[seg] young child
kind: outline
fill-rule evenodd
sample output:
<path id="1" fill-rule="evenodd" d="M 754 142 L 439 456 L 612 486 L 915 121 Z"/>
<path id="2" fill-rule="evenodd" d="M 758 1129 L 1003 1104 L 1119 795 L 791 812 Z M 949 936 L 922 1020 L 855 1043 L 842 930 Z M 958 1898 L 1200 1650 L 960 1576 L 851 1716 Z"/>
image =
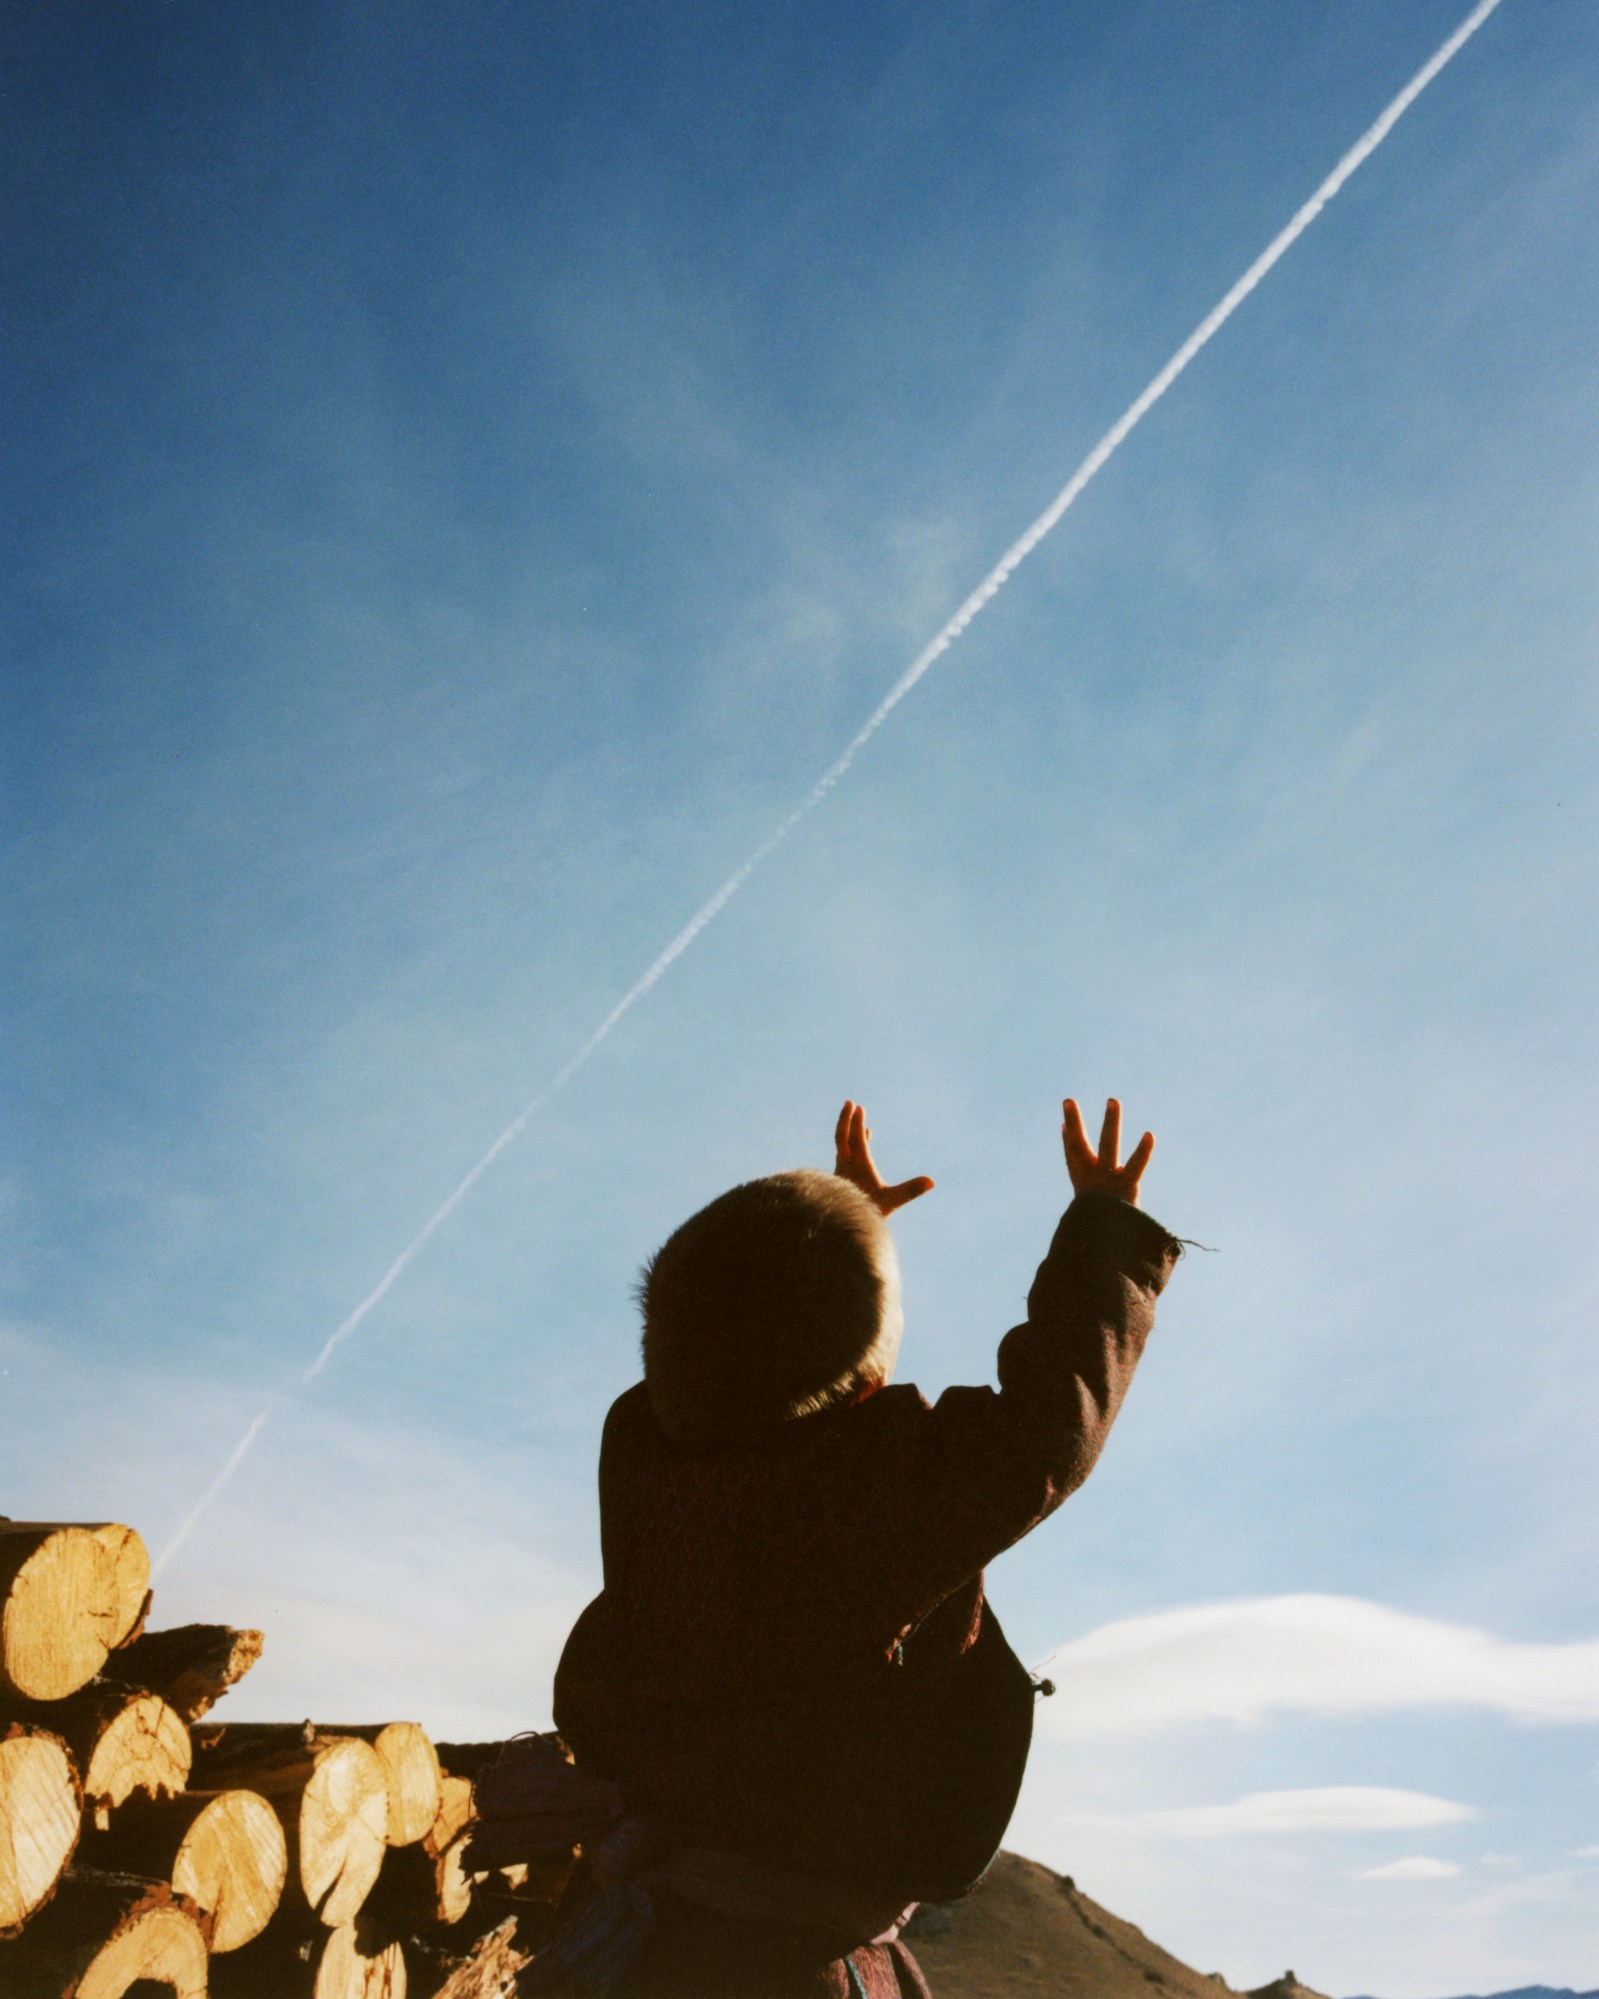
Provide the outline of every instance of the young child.
<path id="1" fill-rule="evenodd" d="M 525 1977 L 523 1989 L 738 1999 L 927 1993 L 898 1931 L 915 1903 L 966 1893 L 994 1856 L 1015 1803 L 1029 1746 L 1035 1686 L 1006 1643 L 983 1591 L 983 1565 L 1037 1526 L 1090 1472 L 1123 1399 L 1180 1244 L 1136 1206 L 1152 1134 L 1120 1164 L 1120 1105 L 1108 1103 L 1097 1156 L 1069 1099 L 1062 1129 L 1073 1199 L 1029 1291 L 1027 1317 L 999 1345 L 999 1388 L 954 1387 L 931 1407 L 913 1386 L 890 1386 L 902 1326 L 898 1268 L 886 1217 L 933 1186 L 925 1177 L 886 1187 L 873 1164 L 863 1109 L 847 1101 L 836 1127 L 836 1172 L 794 1171 L 733 1188 L 682 1225 L 649 1262 L 642 1281 L 644 1379 L 610 1409 L 599 1466 L 604 1588 L 571 1632 L 556 1675 L 554 1718 L 574 1765 L 540 1738 L 480 1784 L 480 1863 L 581 1839 L 584 1859 L 561 1912 L 562 1928 Z"/>

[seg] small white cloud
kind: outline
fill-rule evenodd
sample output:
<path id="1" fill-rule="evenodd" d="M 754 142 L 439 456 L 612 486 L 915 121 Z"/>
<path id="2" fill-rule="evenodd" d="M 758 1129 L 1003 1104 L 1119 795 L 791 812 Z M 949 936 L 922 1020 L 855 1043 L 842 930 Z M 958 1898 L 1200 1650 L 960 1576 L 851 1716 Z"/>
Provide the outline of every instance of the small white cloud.
<path id="1" fill-rule="evenodd" d="M 1390 1788 L 1346 1786 L 1253 1793 L 1226 1804 L 1182 1808 L 1123 1815 L 1072 1815 L 1073 1822 L 1140 1830 L 1178 1838 L 1204 1838 L 1245 1834 L 1280 1834 L 1292 1832 L 1384 1832 L 1459 1823 L 1477 1816 L 1471 1806 L 1426 1794 Z"/>
<path id="2" fill-rule="evenodd" d="M 1599 1845 L 1590 1845 L 1575 1850 L 1573 1857 L 1588 1860 L 1599 1860 Z"/>
<path id="3" fill-rule="evenodd" d="M 1351 1597 L 1302 1594 L 1186 1607 L 1108 1624 L 1060 1649 L 1048 1667 L 1058 1695 L 1042 1707 L 1041 1726 L 1059 1737 L 1122 1739 L 1195 1722 L 1258 1723 L 1274 1713 L 1352 1714 L 1439 1707 L 1485 1708 L 1524 1722 L 1599 1723 L 1599 1641 L 1528 1645 Z"/>
<path id="4" fill-rule="evenodd" d="M 1462 1870 L 1457 1864 L 1429 1856 L 1418 1855 L 1397 1860 L 1384 1866 L 1360 1871 L 1354 1878 L 1368 1880 L 1393 1881 L 1424 1881 L 1450 1879 L 1459 1876 Z"/>

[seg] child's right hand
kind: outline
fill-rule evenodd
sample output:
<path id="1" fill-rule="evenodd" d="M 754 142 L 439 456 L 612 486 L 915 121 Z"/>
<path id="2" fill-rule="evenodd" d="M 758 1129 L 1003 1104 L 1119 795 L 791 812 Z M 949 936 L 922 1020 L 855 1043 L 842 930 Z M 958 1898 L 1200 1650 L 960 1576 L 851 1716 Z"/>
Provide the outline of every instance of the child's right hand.
<path id="1" fill-rule="evenodd" d="M 1153 1133 L 1146 1131 L 1125 1164 L 1118 1164 L 1122 1107 L 1117 1099 L 1108 1099 L 1097 1154 L 1089 1147 L 1079 1105 L 1069 1098 L 1064 1101 L 1062 1133 L 1067 1166 L 1074 1192 L 1105 1191 L 1137 1206 L 1140 1180 L 1156 1145 Z"/>
<path id="2" fill-rule="evenodd" d="M 872 1159 L 868 1143 L 871 1133 L 865 1122 L 864 1107 L 846 1099 L 835 1128 L 836 1174 L 850 1181 L 868 1195 L 881 1214 L 886 1216 L 932 1189 L 935 1183 L 929 1176 L 919 1176 L 893 1186 L 886 1186 Z"/>

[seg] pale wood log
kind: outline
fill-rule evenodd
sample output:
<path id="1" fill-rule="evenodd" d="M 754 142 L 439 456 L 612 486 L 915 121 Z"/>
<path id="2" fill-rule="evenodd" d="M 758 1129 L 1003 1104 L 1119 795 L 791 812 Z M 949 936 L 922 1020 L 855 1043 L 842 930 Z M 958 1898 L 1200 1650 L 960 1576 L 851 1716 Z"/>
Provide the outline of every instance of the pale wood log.
<path id="1" fill-rule="evenodd" d="M 116 1622 L 109 1643 L 113 1650 L 125 1644 L 142 1625 L 150 1600 L 150 1562 L 146 1545 L 135 1530 L 119 1523 L 103 1523 L 90 1529 L 111 1559 L 116 1580 Z"/>
<path id="2" fill-rule="evenodd" d="M 193 1904 L 175 1895 L 169 1885 L 123 1877 L 73 1873 L 20 1940 L 6 1945 L 0 1963 L 0 1987 L 8 1999 L 120 1999 L 131 1991 L 162 1994 L 164 1999 L 207 1999 L 207 1926 Z"/>
<path id="3" fill-rule="evenodd" d="M 15 1724 L 0 1742 L 0 1939 L 16 1936 L 30 1916 L 48 1901 L 78 1842 L 81 1817 L 81 1792 L 68 1749 L 54 1734 Z"/>
<path id="4" fill-rule="evenodd" d="M 465 1859 L 467 1841 L 463 1834 L 451 1842 L 440 1852 L 428 1855 L 432 1863 L 436 1903 L 441 1924 L 452 1925 L 461 1921 L 469 1911 L 472 1900 L 473 1878 L 467 1870 Z M 425 1852 L 429 1843 L 423 1842 Z"/>
<path id="5" fill-rule="evenodd" d="M 354 1922 L 333 1929 L 322 1948 L 313 1989 L 313 1999 L 407 1999 L 407 1964 L 403 1945 L 398 1938 L 378 1945 L 365 1945 Z"/>
<path id="6" fill-rule="evenodd" d="M 354 1923 L 308 1933 L 296 1931 L 292 1924 L 273 1924 L 263 1936 L 236 1954 L 212 1958 L 210 1999 L 406 1999 L 411 1945 L 397 1938 L 372 1937 L 364 1912 Z"/>
<path id="7" fill-rule="evenodd" d="M 459 1852 L 453 1860 L 453 1871 L 470 1885 L 478 1911 L 501 1911 L 508 1907 L 549 1906 L 558 1900 L 570 1877 L 577 1856 L 575 1847 L 571 1853 L 553 1856 L 534 1865 L 518 1866 L 475 1875 L 466 1873 Z M 438 1857 L 470 1825 L 473 1815 L 470 1786 L 479 1774 L 500 1757 L 504 1742 L 442 1743 L 435 1745 L 444 1774 L 440 1813 L 429 1849 Z M 551 1738 L 571 1761 L 571 1753 L 557 1735 Z"/>
<path id="8" fill-rule="evenodd" d="M 440 1801 L 433 1825 L 425 1841 L 436 1855 L 451 1845 L 473 1818 L 472 1784 L 469 1778 L 445 1772 L 441 1778 Z"/>
<path id="9" fill-rule="evenodd" d="M 212 1952 L 236 1951 L 260 1934 L 280 1904 L 287 1876 L 287 1841 L 277 1815 L 265 1799 L 253 1791 L 237 1789 L 208 1794 L 196 1793 L 161 1801 L 132 1801 L 113 1814 L 109 1830 L 89 1835 L 80 1851 L 80 1861 L 100 1869 L 113 1869 L 165 1879 L 212 1918 Z"/>
<path id="10" fill-rule="evenodd" d="M 260 1631 L 216 1625 L 192 1624 L 140 1633 L 118 1652 L 112 1666 L 119 1677 L 157 1692 L 189 1722 L 197 1720 L 260 1659 L 264 1640 Z"/>
<path id="11" fill-rule="evenodd" d="M 420 1850 L 431 1865 L 433 1902 L 439 1923 L 448 1926 L 461 1922 L 471 1906 L 473 1881 L 465 1866 L 465 1834 L 473 1819 L 472 1785 L 470 1779 L 445 1773 L 441 1778 L 440 1802 L 433 1826 L 420 1843 Z"/>
<path id="12" fill-rule="evenodd" d="M 47 1727 L 67 1744 L 81 1773 L 84 1801 L 93 1810 L 95 1826 L 105 1829 L 111 1812 L 139 1789 L 151 1797 L 174 1796 L 185 1788 L 192 1754 L 189 1733 L 182 1720 L 158 1695 L 106 1680 L 98 1680 L 63 1700 L 50 1703 L 0 1702 L 0 1720 L 14 1719 L 36 1727 Z"/>
<path id="13" fill-rule="evenodd" d="M 432 1741 L 418 1724 L 404 1721 L 385 1724 L 321 1724 L 328 1734 L 355 1736 L 372 1744 L 383 1762 L 389 1786 L 388 1844 L 401 1848 L 421 1840 L 430 1830 L 439 1811 L 442 1775 L 439 1759 Z"/>
<path id="14" fill-rule="evenodd" d="M 94 1527 L 0 1520 L 0 1689 L 25 1698 L 56 1701 L 80 1689 L 101 1670 L 125 1611 L 117 1561 Z"/>
<path id="15" fill-rule="evenodd" d="M 284 1826 L 289 1848 L 289 1877 L 321 1922 L 331 1928 L 352 1920 L 378 1877 L 386 1847 L 388 1783 L 382 1762 L 374 1746 L 356 1737 L 331 1734 L 310 1724 L 248 1724 L 203 1725 L 194 1731 L 195 1763 L 191 1781 L 194 1790 L 246 1788 L 266 1796 Z"/>
<path id="16" fill-rule="evenodd" d="M 374 1925 L 374 1933 L 389 1937 L 415 1937 L 434 1933 L 463 1921 L 473 1904 L 473 1882 L 461 1862 L 465 1840 L 459 1837 L 440 1854 L 429 1853 L 427 1841 L 388 1851 L 377 1883 L 362 1910 L 361 1923 Z"/>
<path id="17" fill-rule="evenodd" d="M 361 1927 L 374 1926 L 374 1932 L 447 1947 L 443 1932 L 461 1929 L 472 1915 L 477 1929 L 513 1909 L 535 1926 L 541 1925 L 570 1878 L 576 1849 L 534 1868 L 523 1866 L 473 1874 L 466 1867 L 467 1836 L 474 1819 L 471 1779 L 447 1773 L 441 1778 L 439 1807 L 432 1827 L 417 1844 L 388 1853 L 379 1881 L 362 1912 Z M 444 1753 L 457 1761 L 482 1766 L 498 1755 L 501 1744 L 446 1745 Z"/>

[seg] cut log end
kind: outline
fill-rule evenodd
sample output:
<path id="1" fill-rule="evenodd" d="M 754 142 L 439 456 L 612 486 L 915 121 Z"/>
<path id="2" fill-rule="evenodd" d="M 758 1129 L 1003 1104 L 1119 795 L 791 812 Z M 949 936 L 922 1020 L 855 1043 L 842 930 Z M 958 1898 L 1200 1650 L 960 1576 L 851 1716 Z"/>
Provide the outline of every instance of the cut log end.
<path id="1" fill-rule="evenodd" d="M 121 1999 L 144 1980 L 172 1995 L 172 1999 L 206 1999 L 208 1958 L 204 1934 L 193 1916 L 173 1903 L 135 1910 L 95 1955 L 74 1986 L 68 1987 L 68 1999 Z"/>
<path id="2" fill-rule="evenodd" d="M 397 1721 L 380 1729 L 373 1744 L 383 1763 L 388 1784 L 388 1843 L 393 1846 L 407 1846 L 429 1835 L 440 1810 L 442 1780 L 439 1761 L 431 1741 L 419 1724 Z"/>
<path id="3" fill-rule="evenodd" d="M 406 1999 L 407 1970 L 403 1946 L 396 1940 L 370 1954 L 362 1950 L 353 1922 L 334 1929 L 327 1939 L 318 1964 L 314 1988 L 314 1999 Z"/>
<path id="4" fill-rule="evenodd" d="M 354 1738 L 336 1738 L 319 1750 L 315 1769 L 302 1794 L 298 1823 L 300 1880 L 305 1896 L 324 1923 L 333 1928 L 351 1922 L 377 1879 L 386 1847 L 388 1787 L 381 1759 L 371 1746 Z"/>
<path id="5" fill-rule="evenodd" d="M 172 1871 L 173 1889 L 191 1898 L 214 1919 L 212 1951 L 222 1953 L 236 1950 L 260 1935 L 280 1903 L 287 1873 L 287 1852 L 284 1834 L 273 1809 L 254 1792 L 227 1791 L 210 1798 L 192 1820 L 177 1852 Z"/>
<path id="6" fill-rule="evenodd" d="M 29 1916 L 48 1899 L 77 1842 L 81 1814 L 78 1787 L 67 1751 L 52 1735 L 18 1728 L 0 1743 L 0 1940 L 17 1934 Z"/>
<path id="7" fill-rule="evenodd" d="M 123 1645 L 141 1624 L 149 1602 L 150 1562 L 146 1544 L 134 1529 L 117 1523 L 106 1523 L 90 1529 L 111 1560 L 115 1581 L 116 1611 L 108 1642 L 111 1650 Z"/>
<path id="8" fill-rule="evenodd" d="M 334 1723 L 319 1724 L 318 1732 L 331 1736 L 356 1737 L 373 1745 L 383 1764 L 389 1788 L 388 1843 L 396 1847 L 408 1846 L 428 1837 L 439 1812 L 443 1779 L 439 1755 L 427 1733 L 415 1722 L 398 1721 L 382 1725 Z"/>
<path id="9" fill-rule="evenodd" d="M 87 1684 L 102 1668 L 124 1612 L 117 1564 L 95 1528 L 7 1522 L 0 1526 L 0 1686 L 30 1699 L 61 1700 Z"/>
<path id="10" fill-rule="evenodd" d="M 174 1897 L 170 1885 L 123 1875 L 73 1870 L 49 1906 L 32 1921 L 20 1940 L 5 1945 L 0 1987 L 8 1999 L 121 1999 L 133 1993 L 144 1999 L 205 1999 L 208 1976 L 208 1923 L 192 1905 Z"/>
<path id="11" fill-rule="evenodd" d="M 472 1784 L 469 1778 L 446 1774 L 441 1778 L 440 1801 L 433 1825 L 427 1836 L 427 1844 L 434 1855 L 440 1854 L 452 1844 L 473 1818 Z"/>
<path id="12" fill-rule="evenodd" d="M 196 1755 L 192 1780 L 195 1790 L 250 1789 L 270 1799 L 290 1836 L 291 1874 L 312 1909 L 331 1928 L 351 1920 L 378 1876 L 387 1847 L 388 1779 L 376 1749 L 360 1738 L 323 1731 L 312 1724 L 244 1724 L 229 1726 L 203 1725 L 194 1732 Z"/>
<path id="13" fill-rule="evenodd" d="M 134 1695 L 106 1725 L 95 1744 L 84 1773 L 84 1795 L 94 1805 L 96 1825 L 105 1830 L 113 1810 L 138 1790 L 153 1798 L 176 1796 L 186 1787 L 193 1751 L 188 1731 L 179 1715 L 155 1693 Z"/>
<path id="14" fill-rule="evenodd" d="M 462 1836 L 453 1841 L 434 1862 L 437 1908 L 440 1921 L 447 1925 L 453 1925 L 463 1920 L 472 1904 L 473 1880 L 465 1865 L 466 1838 Z"/>

